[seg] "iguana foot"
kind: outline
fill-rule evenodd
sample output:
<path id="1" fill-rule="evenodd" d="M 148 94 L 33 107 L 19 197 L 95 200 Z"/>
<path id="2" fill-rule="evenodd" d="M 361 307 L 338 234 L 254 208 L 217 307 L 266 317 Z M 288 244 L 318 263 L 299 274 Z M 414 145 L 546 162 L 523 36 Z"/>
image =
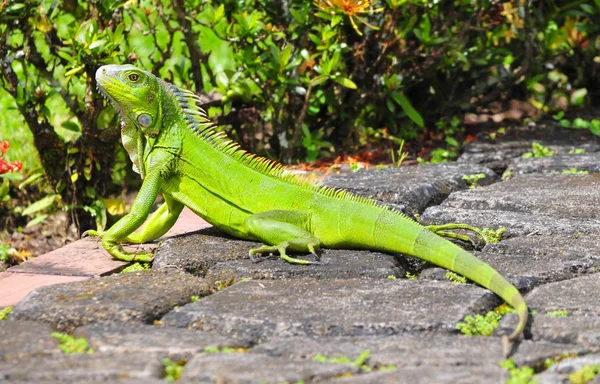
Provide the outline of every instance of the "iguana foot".
<path id="1" fill-rule="evenodd" d="M 477 246 L 469 236 L 450 232 L 447 230 L 455 230 L 460 229 L 472 232 L 476 234 L 478 238 L 484 241 L 487 245 L 490 241 L 483 230 L 479 228 L 467 224 L 457 223 L 448 223 L 450 224 L 436 225 L 430 225 L 425 227 L 432 232 L 433 232 L 442 237 L 460 240 L 466 242 L 470 242 L 473 246 Z"/>
<path id="2" fill-rule="evenodd" d="M 113 241 L 108 241 L 103 239 L 102 245 L 111 256 L 116 259 L 129 262 L 140 262 L 149 263 L 153 260 L 154 254 L 151 252 L 131 252 L 125 251 L 121 245 Z"/>
<path id="3" fill-rule="evenodd" d="M 264 245 L 260 247 L 254 248 L 249 251 L 250 257 L 258 253 L 265 253 L 278 252 L 280 258 L 292 264 L 300 264 L 304 265 L 315 264 L 319 264 L 318 257 L 315 252 L 314 247 L 309 246 L 309 250 L 311 254 L 317 257 L 317 261 L 310 261 L 296 258 L 286 255 L 286 249 L 291 245 L 287 241 L 278 245 L 272 246 Z"/>

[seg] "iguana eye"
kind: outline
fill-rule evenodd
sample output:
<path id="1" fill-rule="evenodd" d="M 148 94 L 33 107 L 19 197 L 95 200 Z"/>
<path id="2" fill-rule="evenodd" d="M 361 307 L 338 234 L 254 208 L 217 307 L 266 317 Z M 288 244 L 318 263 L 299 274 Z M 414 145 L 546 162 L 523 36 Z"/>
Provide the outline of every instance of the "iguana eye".
<path id="1" fill-rule="evenodd" d="M 151 119 L 149 115 L 147 114 L 140 114 L 137 118 L 138 123 L 144 128 L 150 126 L 151 122 Z"/>
<path id="2" fill-rule="evenodd" d="M 128 75 L 129 80 L 133 82 L 135 82 L 139 79 L 139 75 L 134 73 L 132 73 Z"/>

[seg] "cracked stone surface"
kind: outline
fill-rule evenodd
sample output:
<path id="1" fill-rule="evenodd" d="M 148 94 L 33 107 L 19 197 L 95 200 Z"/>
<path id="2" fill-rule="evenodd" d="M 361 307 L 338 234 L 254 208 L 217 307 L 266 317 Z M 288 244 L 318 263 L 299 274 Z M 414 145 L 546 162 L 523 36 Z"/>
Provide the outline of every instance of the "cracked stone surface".
<path id="1" fill-rule="evenodd" d="M 532 340 L 545 340 L 562 343 L 577 343 L 594 350 L 600 350 L 600 303 L 597 298 L 600 287 L 600 272 L 589 275 L 542 285 L 537 287 L 524 297 L 532 310 L 538 312 L 532 316 L 530 332 Z M 516 316 L 510 314 L 503 318 L 497 331 L 499 333 L 508 333 L 516 323 Z"/>
<path id="2" fill-rule="evenodd" d="M 104 277 L 80 282 L 47 286 L 35 289 L 14 308 L 10 318 L 14 320 L 34 320 L 49 323 L 56 329 L 65 332 L 72 332 L 77 326 L 100 321 L 112 321 L 142 323 L 151 323 L 176 306 L 185 304 L 191 300 L 191 296 L 202 296 L 210 293 L 209 285 L 201 279 L 188 274 L 159 271 L 145 271 Z"/>
<path id="3" fill-rule="evenodd" d="M 226 348 L 247 348 L 251 346 L 248 342 L 217 334 L 185 329 L 162 327 L 153 325 L 139 324 L 109 323 L 96 323 L 77 328 L 73 336 L 85 338 L 94 351 L 113 354 L 137 353 L 141 354 L 156 353 L 173 360 L 188 359 L 203 352 L 207 347 Z"/>
<path id="4" fill-rule="evenodd" d="M 458 163 L 471 163 L 480 164 L 488 167 L 500 174 L 516 159 L 520 159 L 523 154 L 532 150 L 532 143 L 536 142 L 552 150 L 557 155 L 566 155 L 574 149 L 583 149 L 588 153 L 600 151 L 600 139 L 586 131 L 567 129 L 558 126 L 556 122 L 539 123 L 536 128 L 526 127 L 515 130 L 504 136 L 495 140 L 474 141 L 465 146 L 463 153 L 458 159 Z"/>
<path id="5" fill-rule="evenodd" d="M 222 353 L 197 356 L 186 364 L 181 381 L 191 383 L 274 383 L 293 383 L 318 381 L 335 378 L 347 374 L 356 373 L 358 368 L 348 364 L 340 364 L 305 360 L 301 361 L 254 354 Z"/>
<path id="6" fill-rule="evenodd" d="M 590 355 L 567 359 L 561 361 L 551 367 L 546 371 L 535 376 L 534 379 L 538 379 L 540 383 L 557 384 L 562 384 L 566 382 L 570 382 L 569 377 L 572 374 L 586 366 L 600 366 L 600 354 L 594 354 Z M 595 378 L 588 382 L 590 384 L 596 384 L 600 383 L 600 375 L 597 374 Z"/>
<path id="7" fill-rule="evenodd" d="M 595 153 L 576 155 L 558 155 L 549 157 L 522 159 L 523 158 L 515 159 L 508 166 L 512 175 L 539 173 L 558 173 L 578 171 L 586 171 L 590 173 L 600 173 L 600 152 Z"/>
<path id="8" fill-rule="evenodd" d="M 502 354 L 501 341 L 499 337 L 469 337 L 427 332 L 418 335 L 412 334 L 367 337 L 363 336 L 352 337 L 288 338 L 275 338 L 253 348 L 247 353 L 259 353 L 277 357 L 285 357 L 298 360 L 314 359 L 318 354 L 331 358 L 344 356 L 354 360 L 366 350 L 370 351 L 367 364 L 374 369 L 393 365 L 399 370 L 409 369 L 421 366 L 431 367 L 474 366 L 493 366 L 504 359 Z M 543 363 L 544 359 L 566 353 L 584 353 L 589 350 L 582 346 L 524 340 L 511 358 L 518 364 L 534 365 Z"/>
<path id="9" fill-rule="evenodd" d="M 465 315 L 489 310 L 498 304 L 497 298 L 486 291 L 473 285 L 434 281 L 380 280 L 330 280 L 296 279 L 285 281 L 248 281 L 239 283 L 227 289 L 171 312 L 162 318 L 162 323 L 168 326 L 196 328 L 205 331 L 263 340 L 273 336 L 386 335 L 426 330 L 436 330 L 444 332 L 455 332 L 455 326 Z"/>
<path id="10" fill-rule="evenodd" d="M 454 193 L 440 205 L 428 208 L 422 216 L 422 223 L 427 224 L 454 222 L 463 222 L 480 227 L 497 228 L 506 227 L 506 237 L 529 235 L 533 233 L 542 235 L 573 234 L 580 232 L 596 234 L 600 232 L 600 206 L 596 201 L 600 183 L 600 175 L 581 176 L 561 175 L 528 175 L 514 178 L 510 180 L 485 187 Z"/>
<path id="11" fill-rule="evenodd" d="M 142 379 L 147 382 L 162 377 L 164 368 L 158 355 L 149 354 L 141 355 L 136 353 L 119 355 L 116 359 L 112 354 L 96 354 L 77 354 L 52 356 L 52 358 L 40 357 L 20 360 L 17 364 L 13 362 L 0 362 L 0 381 L 5 380 L 12 382 L 70 382 L 74 383 L 93 382 L 115 382 L 127 379 Z"/>
<path id="12" fill-rule="evenodd" d="M 50 357 L 62 354 L 59 348 L 59 341 L 51 336 L 53 330 L 49 325 L 39 322 L 22 320 L 18 321 L 7 320 L 0 323 L 0 362 L 27 359 L 40 356 Z"/>
<path id="13" fill-rule="evenodd" d="M 408 167 L 392 168 L 343 174 L 331 176 L 326 179 L 325 184 L 333 187 L 346 189 L 359 195 L 373 198 L 387 204 L 393 204 L 406 207 L 410 211 L 420 213 L 427 207 L 434 204 L 438 204 L 452 192 L 469 188 L 469 183 L 463 180 L 463 176 L 482 174 L 486 176 L 477 182 L 478 185 L 487 185 L 496 181 L 498 177 L 491 169 L 482 166 L 465 163 L 440 163 L 438 164 L 426 164 Z"/>

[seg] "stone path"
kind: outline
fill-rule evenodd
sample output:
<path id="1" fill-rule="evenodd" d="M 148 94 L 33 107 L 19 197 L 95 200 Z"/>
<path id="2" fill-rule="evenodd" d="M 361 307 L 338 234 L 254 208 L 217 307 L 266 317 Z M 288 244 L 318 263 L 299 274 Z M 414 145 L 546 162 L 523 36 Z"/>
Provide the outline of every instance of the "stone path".
<path id="1" fill-rule="evenodd" d="M 136 383 L 164 383 L 166 357 L 184 366 L 180 383 L 291 383 L 328 382 L 351 383 L 465 383 L 504 382 L 511 374 L 498 364 L 503 361 L 500 336 L 509 333 L 517 322 L 515 314 L 505 315 L 490 337 L 460 335 L 455 326 L 467 316 L 487 313 L 501 303 L 495 295 L 474 285 L 450 282 L 444 271 L 416 260 L 367 251 L 323 250 L 320 266 L 297 266 L 267 256 L 255 264 L 246 255 L 254 243 L 229 238 L 186 211 L 158 249 L 151 270 L 129 273 L 118 273 L 127 265 L 110 259 L 95 240 L 81 240 L 0 274 L 0 307 L 15 306 L 7 321 L 0 321 L 0 381 L 23 383 L 95 382 Z M 487 228 L 507 228 L 503 241 L 470 251 L 500 271 L 523 292 L 533 313 L 523 340 L 516 347 L 512 359 L 518 367 L 531 367 L 540 383 L 564 383 L 576 370 L 600 364 L 600 234 L 600 144 L 596 138 L 581 139 L 581 132 L 548 130 L 540 139 L 530 132 L 495 144 L 472 144 L 458 162 L 357 172 L 329 177 L 325 183 L 380 200 L 419 217 L 424 224 L 463 222 Z M 85 338 L 94 353 L 64 354 L 53 330 Z M 553 147 L 558 155 L 550 158 L 521 159 L 534 140 Z M 474 188 L 462 176 L 481 175 Z M 568 155 L 572 148 L 586 148 L 584 155 Z M 498 173 L 513 169 L 510 179 L 501 180 Z M 589 174 L 561 174 L 572 169 L 587 170 Z"/>

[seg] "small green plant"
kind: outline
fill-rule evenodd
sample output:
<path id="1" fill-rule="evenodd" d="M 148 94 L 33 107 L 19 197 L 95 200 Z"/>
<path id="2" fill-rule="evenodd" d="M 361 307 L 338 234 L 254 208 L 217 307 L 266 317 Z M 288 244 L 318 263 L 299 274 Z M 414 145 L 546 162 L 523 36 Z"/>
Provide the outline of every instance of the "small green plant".
<path id="1" fill-rule="evenodd" d="M 578 356 L 578 354 L 576 353 L 561 353 L 560 355 L 548 358 L 545 359 L 544 364 L 544 370 L 548 369 L 549 368 L 555 364 L 567 358 L 573 358 Z"/>
<path id="2" fill-rule="evenodd" d="M 247 349 L 243 348 L 221 347 L 215 346 L 206 346 L 203 352 L 207 354 L 220 353 L 239 353 L 247 351 L 245 350 Z"/>
<path id="3" fill-rule="evenodd" d="M 575 168 L 571 168 L 568 170 L 563 170 L 561 174 L 566 175 L 585 175 L 589 174 L 589 171 L 585 170 L 578 170 Z"/>
<path id="4" fill-rule="evenodd" d="M 467 281 L 466 277 L 462 276 L 459 275 L 451 271 L 447 271 L 445 277 L 450 281 L 455 284 L 465 284 Z"/>
<path id="5" fill-rule="evenodd" d="M 600 375 L 600 365 L 587 365 L 572 373 L 568 376 L 570 383 L 575 384 L 586 384 L 592 381 L 598 375 Z"/>
<path id="6" fill-rule="evenodd" d="M 4 308 L 0 310 L 0 320 L 6 320 L 9 314 L 12 312 L 13 308 L 14 307 L 10 306 L 5 308 Z"/>
<path id="7" fill-rule="evenodd" d="M 554 152 L 550 149 L 536 142 L 532 142 L 532 148 L 531 152 L 528 152 L 522 155 L 522 158 L 533 158 L 550 157 L 554 155 Z"/>
<path id="8" fill-rule="evenodd" d="M 488 136 L 491 140 L 495 140 L 499 135 L 501 136 L 506 134 L 506 128 L 504 127 L 502 127 L 500 128 L 494 132 L 490 132 L 488 135 Z"/>
<path id="9" fill-rule="evenodd" d="M 589 130 L 594 135 L 600 136 L 600 120 L 594 119 L 590 121 L 580 118 L 576 118 L 571 121 L 567 119 L 560 119 L 559 125 L 565 128 Z M 556 119 L 559 115 L 559 114 L 552 116 Z"/>
<path id="10" fill-rule="evenodd" d="M 393 280 L 395 280 L 398 278 L 394 275 L 389 275 L 388 274 L 387 279 Z"/>
<path id="11" fill-rule="evenodd" d="M 200 298 L 200 296 L 196 295 L 192 295 L 194 296 L 191 296 L 190 300 L 192 303 L 197 302 Z"/>
<path id="12" fill-rule="evenodd" d="M 547 316 L 552 317 L 568 317 L 569 314 L 567 310 L 558 310 L 554 311 L 551 311 L 546 313 Z"/>
<path id="13" fill-rule="evenodd" d="M 501 240 L 503 236 L 506 231 L 506 227 L 501 227 L 497 229 L 485 228 L 481 228 L 481 231 L 487 243 L 497 243 Z"/>
<path id="14" fill-rule="evenodd" d="M 121 271 L 121 273 L 128 273 L 140 271 L 148 270 L 152 267 L 150 263 L 139 262 L 135 262 Z"/>
<path id="15" fill-rule="evenodd" d="M 449 150 L 441 148 L 437 148 L 431 152 L 431 160 L 427 161 L 420 157 L 417 157 L 417 161 L 422 164 L 431 163 L 440 163 L 447 162 L 457 157 L 457 153 L 453 150 Z"/>
<path id="16" fill-rule="evenodd" d="M 66 354 L 89 354 L 93 353 L 93 351 L 85 338 L 75 338 L 74 336 L 63 333 L 54 332 L 50 335 L 60 341 L 60 349 Z"/>
<path id="17" fill-rule="evenodd" d="M 582 148 L 574 148 L 567 153 L 570 155 L 586 154 L 586 150 Z"/>
<path id="18" fill-rule="evenodd" d="M 398 154 L 398 160 L 395 159 L 395 154 L 393 149 L 392 148 L 391 154 L 392 158 L 392 162 L 396 167 L 400 167 L 408 155 L 408 152 L 403 151 L 404 143 L 405 145 L 405 140 L 401 138 L 399 148 L 396 153 Z"/>
<path id="19" fill-rule="evenodd" d="M 481 173 L 477 174 L 469 175 L 465 175 L 461 178 L 466 181 L 469 186 L 470 190 L 478 187 L 480 186 L 477 184 L 479 180 L 484 179 L 485 179 L 486 175 L 484 173 Z"/>
<path id="20" fill-rule="evenodd" d="M 500 366 L 508 371 L 511 377 L 507 379 L 505 383 L 508 384 L 534 384 L 538 382 L 538 380 L 533 380 L 532 378 L 535 372 L 532 368 L 528 366 L 524 366 L 518 369 L 512 359 L 507 359 L 507 360 L 500 362 Z"/>
<path id="21" fill-rule="evenodd" d="M 348 364 L 353 365 L 357 367 L 363 372 L 371 372 L 375 369 L 367 364 L 370 356 L 370 350 L 364 350 L 355 360 L 351 360 L 348 356 L 328 357 L 320 354 L 315 356 L 314 360 L 321 362 L 337 363 L 342 364 Z M 377 367 L 375 370 L 392 370 L 397 368 L 393 365 Z"/>
<path id="22" fill-rule="evenodd" d="M 173 361 L 168 358 L 164 358 L 162 362 L 164 369 L 164 377 L 163 377 L 165 381 L 173 382 L 178 380 L 181 376 L 183 372 L 184 367 L 187 362 L 183 360 Z"/>
<path id="23" fill-rule="evenodd" d="M 500 320 L 505 314 L 514 312 L 513 308 L 505 304 L 503 304 L 483 315 L 478 314 L 473 316 L 466 316 L 464 319 L 465 322 L 460 322 L 455 326 L 462 334 L 469 336 L 490 336 L 498 325 Z"/>
<path id="24" fill-rule="evenodd" d="M 418 278 L 418 274 L 414 274 L 410 272 L 406 272 L 406 275 L 405 275 L 408 280 L 417 280 Z"/>

